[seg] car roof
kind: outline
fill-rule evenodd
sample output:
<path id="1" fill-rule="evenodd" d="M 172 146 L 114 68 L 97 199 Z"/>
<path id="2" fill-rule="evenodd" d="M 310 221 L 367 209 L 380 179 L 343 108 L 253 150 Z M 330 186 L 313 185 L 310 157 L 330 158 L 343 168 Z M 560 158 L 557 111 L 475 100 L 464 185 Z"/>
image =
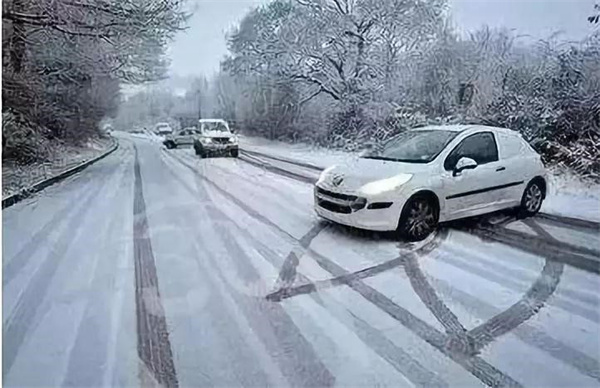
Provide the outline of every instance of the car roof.
<path id="1" fill-rule="evenodd" d="M 441 131 L 445 131 L 462 132 L 466 130 L 470 129 L 474 127 L 473 125 L 430 125 L 428 126 L 420 127 L 412 129 L 413 131 L 436 130 Z"/>
<path id="2" fill-rule="evenodd" d="M 464 132 L 468 131 L 470 132 L 474 132 L 482 130 L 489 130 L 507 134 L 520 136 L 519 132 L 506 128 L 490 126 L 482 125 L 432 125 L 411 129 L 415 131 L 424 130 L 438 130 L 443 131 Z"/>
<path id="3" fill-rule="evenodd" d="M 200 119 L 199 122 L 202 123 L 207 123 L 214 122 L 225 123 L 226 121 L 222 119 Z"/>

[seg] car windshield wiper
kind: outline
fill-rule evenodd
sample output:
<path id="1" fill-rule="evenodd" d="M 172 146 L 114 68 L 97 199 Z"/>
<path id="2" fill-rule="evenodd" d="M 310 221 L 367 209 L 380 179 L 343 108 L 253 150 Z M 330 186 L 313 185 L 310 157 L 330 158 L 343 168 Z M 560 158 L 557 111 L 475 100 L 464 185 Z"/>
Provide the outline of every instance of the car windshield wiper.
<path id="1" fill-rule="evenodd" d="M 429 160 L 417 159 L 405 159 L 393 158 L 382 156 L 364 156 L 361 158 L 370 159 L 388 161 L 396 162 L 409 163 L 427 163 L 431 161 Z"/>
<path id="2" fill-rule="evenodd" d="M 370 159 L 387 161 L 401 161 L 398 159 L 381 156 L 364 156 L 361 158 Z"/>

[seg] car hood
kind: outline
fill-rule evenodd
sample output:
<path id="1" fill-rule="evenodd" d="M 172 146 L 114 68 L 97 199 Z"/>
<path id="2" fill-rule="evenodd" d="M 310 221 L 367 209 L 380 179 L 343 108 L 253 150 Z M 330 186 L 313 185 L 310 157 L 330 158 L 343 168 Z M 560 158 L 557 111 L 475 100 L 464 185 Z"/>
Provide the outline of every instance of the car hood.
<path id="1" fill-rule="evenodd" d="M 354 192 L 366 184 L 372 182 L 405 174 L 412 174 L 425 173 L 431 168 L 427 164 L 395 162 L 361 158 L 357 158 L 347 163 L 333 166 L 328 169 L 322 174 L 319 185 L 324 188 L 335 189 L 339 191 Z"/>
<path id="2" fill-rule="evenodd" d="M 216 131 L 204 131 L 201 136 L 205 137 L 214 138 L 229 138 L 234 137 L 234 134 L 230 132 Z"/>

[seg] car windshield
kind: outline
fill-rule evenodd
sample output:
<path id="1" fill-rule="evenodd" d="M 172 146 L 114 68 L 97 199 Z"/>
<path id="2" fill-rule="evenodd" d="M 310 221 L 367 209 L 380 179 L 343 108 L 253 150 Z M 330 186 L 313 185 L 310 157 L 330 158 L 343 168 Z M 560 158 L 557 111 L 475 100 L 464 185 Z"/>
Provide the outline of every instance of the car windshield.
<path id="1" fill-rule="evenodd" d="M 203 131 L 209 131 L 226 132 L 230 132 L 229 128 L 222 122 L 207 122 L 203 123 Z"/>
<path id="2" fill-rule="evenodd" d="M 384 144 L 366 153 L 362 158 L 393 161 L 411 163 L 427 163 L 432 161 L 458 133 L 457 131 L 439 130 L 413 130 L 401 133 Z"/>

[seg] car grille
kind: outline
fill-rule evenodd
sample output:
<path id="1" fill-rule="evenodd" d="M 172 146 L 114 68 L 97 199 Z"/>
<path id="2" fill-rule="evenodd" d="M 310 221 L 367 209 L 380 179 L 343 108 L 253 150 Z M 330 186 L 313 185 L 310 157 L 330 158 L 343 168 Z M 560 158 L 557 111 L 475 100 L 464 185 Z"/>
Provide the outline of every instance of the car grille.
<path id="1" fill-rule="evenodd" d="M 329 202 L 325 200 L 318 199 L 318 205 L 323 208 L 330 211 L 338 213 L 348 214 L 352 213 L 352 209 L 348 206 L 343 206 Z"/>
<path id="2" fill-rule="evenodd" d="M 321 188 L 317 187 L 315 191 L 315 199 L 318 206 L 330 211 L 338 213 L 349 214 L 357 210 L 364 208 L 366 204 L 366 199 L 361 197 L 339 193 L 332 192 Z"/>
<path id="3" fill-rule="evenodd" d="M 225 137 L 223 138 L 212 138 L 212 142 L 214 143 L 221 144 L 225 144 L 229 143 L 229 138 Z"/>
<path id="4" fill-rule="evenodd" d="M 320 194 L 337 199 L 348 201 L 352 202 L 358 199 L 358 197 L 353 195 L 348 195 L 340 193 L 337 193 L 326 190 L 319 187 L 317 187 L 317 193 Z"/>

